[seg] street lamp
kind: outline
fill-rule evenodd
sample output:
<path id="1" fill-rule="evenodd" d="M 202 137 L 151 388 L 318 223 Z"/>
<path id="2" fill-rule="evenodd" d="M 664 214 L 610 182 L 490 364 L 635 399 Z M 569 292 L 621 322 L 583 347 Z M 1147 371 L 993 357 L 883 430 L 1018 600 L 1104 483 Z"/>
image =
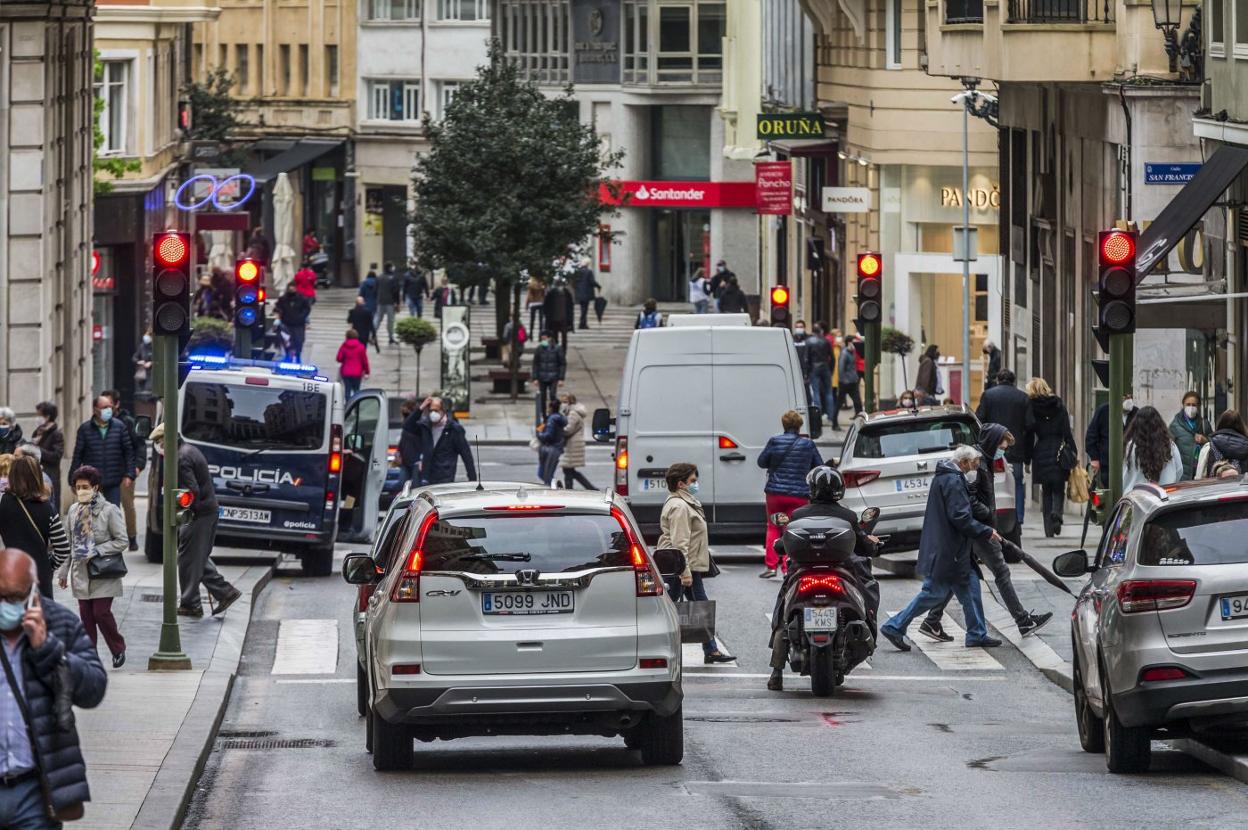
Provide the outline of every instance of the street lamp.
<path id="1" fill-rule="evenodd" d="M 1170 72 L 1178 72 L 1178 61 L 1179 45 L 1177 37 L 1177 30 L 1181 23 L 1181 15 L 1182 9 L 1181 0 L 1151 0 L 1152 12 L 1154 19 L 1155 27 L 1163 31 L 1164 47 L 1168 57 Z"/>

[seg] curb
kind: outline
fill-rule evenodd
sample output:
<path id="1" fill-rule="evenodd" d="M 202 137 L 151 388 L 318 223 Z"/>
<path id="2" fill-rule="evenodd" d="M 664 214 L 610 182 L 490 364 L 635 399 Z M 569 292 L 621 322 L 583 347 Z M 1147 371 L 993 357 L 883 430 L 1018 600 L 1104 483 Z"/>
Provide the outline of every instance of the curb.
<path id="1" fill-rule="evenodd" d="M 226 711 L 257 598 L 273 577 L 277 563 L 273 562 L 234 606 L 244 612 L 231 617 L 226 615 L 213 657 L 203 674 L 193 702 L 141 806 L 132 828 L 150 828 L 154 830 L 172 830 L 181 826 L 210 753 Z"/>

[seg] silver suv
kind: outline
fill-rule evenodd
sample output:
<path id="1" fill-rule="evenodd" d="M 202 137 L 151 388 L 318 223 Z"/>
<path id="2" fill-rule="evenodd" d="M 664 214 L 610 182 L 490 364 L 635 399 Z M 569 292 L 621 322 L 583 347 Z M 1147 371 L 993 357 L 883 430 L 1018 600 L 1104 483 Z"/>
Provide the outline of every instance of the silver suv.
<path id="1" fill-rule="evenodd" d="M 845 505 L 856 512 L 874 506 L 881 511 L 875 534 L 885 540 L 884 553 L 917 549 L 931 483 L 937 462 L 951 457 L 957 445 L 978 445 L 981 424 L 971 411 L 960 406 L 926 406 L 915 409 L 897 409 L 859 415 L 850 426 L 838 466 L 845 483 Z M 1015 491 L 1010 466 L 997 460 L 995 470 L 996 527 L 1003 536 L 1016 541 Z"/>
<path id="2" fill-rule="evenodd" d="M 380 562 L 365 554 L 351 554 L 343 561 L 343 577 L 351 584 L 376 586 L 367 601 L 362 644 L 367 711 L 366 741 L 378 770 L 410 767 L 414 741 L 501 734 L 582 734 L 620 736 L 650 764 L 677 764 L 683 758 L 683 737 L 680 632 L 675 608 L 668 598 L 656 558 L 668 574 L 684 567 L 676 552 L 649 553 L 626 505 L 610 493 L 488 484 L 483 489 L 421 490 L 406 509 L 401 531 Z"/>
<path id="3" fill-rule="evenodd" d="M 1110 772 L 1142 772 L 1150 766 L 1151 740 L 1158 729 L 1171 734 L 1248 725 L 1248 536 L 1248 479 L 1200 481 L 1168 486 L 1140 485 L 1118 502 L 1092 563 L 1082 549 L 1063 554 L 1054 561 L 1054 572 L 1069 577 L 1092 574 L 1077 599 L 1072 621 L 1074 706 L 1080 742 L 1085 752 L 1105 752 Z"/>

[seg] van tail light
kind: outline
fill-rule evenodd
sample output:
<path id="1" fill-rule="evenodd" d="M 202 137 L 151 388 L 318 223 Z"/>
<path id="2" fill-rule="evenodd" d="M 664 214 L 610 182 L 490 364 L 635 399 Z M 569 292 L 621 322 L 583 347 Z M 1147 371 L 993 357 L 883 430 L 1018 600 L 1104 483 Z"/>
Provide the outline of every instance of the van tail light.
<path id="1" fill-rule="evenodd" d="M 739 448 L 738 443 L 730 437 L 722 435 L 718 437 L 718 445 L 719 449 L 735 449 Z"/>
<path id="2" fill-rule="evenodd" d="M 615 451 L 615 490 L 617 494 L 625 497 L 629 496 L 628 473 L 629 460 L 628 453 L 628 439 L 624 436 L 617 436 Z"/>
<path id="3" fill-rule="evenodd" d="M 1133 613 L 1176 609 L 1186 606 L 1195 594 L 1196 580 L 1164 579 L 1156 580 L 1128 580 L 1121 583 L 1117 590 L 1118 603 L 1124 613 Z"/>
<path id="4" fill-rule="evenodd" d="M 639 669 L 666 669 L 668 665 L 667 658 L 641 658 L 639 661 Z"/>
<path id="5" fill-rule="evenodd" d="M 436 511 L 430 511 L 423 519 L 416 535 L 414 543 L 401 572 L 392 590 L 391 601 L 398 602 L 419 602 L 420 576 L 423 566 L 423 546 L 431 528 L 438 518 Z"/>
<path id="6" fill-rule="evenodd" d="M 1170 666 L 1159 666 L 1142 669 L 1140 676 L 1140 682 L 1155 682 L 1181 680 L 1189 678 L 1191 675 L 1182 668 Z"/>
<path id="7" fill-rule="evenodd" d="M 993 462 L 993 468 L 995 472 L 1000 473 L 1005 472 L 1006 468 L 1006 463 L 1004 458 L 996 458 Z"/>
<path id="8" fill-rule="evenodd" d="M 342 450 L 343 434 L 341 425 L 334 425 L 331 430 L 330 451 L 328 459 L 328 472 L 335 475 L 340 473 L 342 468 Z"/>
<path id="9" fill-rule="evenodd" d="M 842 472 L 843 481 L 846 488 L 861 487 L 874 481 L 880 477 L 882 471 L 868 470 L 862 470 L 858 471 L 846 471 Z"/>
<path id="10" fill-rule="evenodd" d="M 637 597 L 662 595 L 664 591 L 664 583 L 660 573 L 647 554 L 643 543 L 636 535 L 627 519 L 619 508 L 613 507 L 610 512 L 622 529 L 629 544 L 630 556 L 635 575 Z"/>
<path id="11" fill-rule="evenodd" d="M 834 574 L 824 574 L 822 575 L 807 575 L 799 577 L 797 592 L 799 596 L 803 595 L 823 593 L 833 593 L 840 594 L 844 593 L 844 586 L 840 577 Z"/>

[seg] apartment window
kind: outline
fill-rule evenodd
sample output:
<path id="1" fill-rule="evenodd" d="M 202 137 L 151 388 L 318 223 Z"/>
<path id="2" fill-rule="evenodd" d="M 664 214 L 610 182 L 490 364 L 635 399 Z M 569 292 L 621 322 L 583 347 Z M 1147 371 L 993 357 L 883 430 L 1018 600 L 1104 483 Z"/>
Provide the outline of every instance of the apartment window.
<path id="1" fill-rule="evenodd" d="M 103 100 L 104 106 L 100 114 L 100 126 L 104 134 L 104 142 L 101 148 L 101 153 L 112 154 L 124 154 L 127 146 L 127 109 L 128 85 L 130 61 L 104 61 L 102 69 L 97 75 L 95 86 L 96 97 Z"/>
<path id="2" fill-rule="evenodd" d="M 624 7 L 624 83 L 647 83 L 649 76 L 649 7 L 646 0 L 626 3 Z"/>
<path id="3" fill-rule="evenodd" d="M 264 46 L 258 43 L 255 48 L 256 50 L 256 73 L 257 83 L 256 81 L 257 94 L 262 96 L 266 94 L 265 85 L 265 73 Z"/>
<path id="4" fill-rule="evenodd" d="M 488 0 L 438 0 L 438 20 L 481 21 L 489 21 L 489 5 Z"/>
<path id="5" fill-rule="evenodd" d="M 726 32 L 726 8 L 724 4 L 703 4 L 697 5 L 698 70 L 715 69 L 722 69 L 722 42 Z"/>
<path id="6" fill-rule="evenodd" d="M 290 95 L 291 75 L 291 48 L 289 44 L 281 44 L 279 47 L 279 94 L 284 97 Z"/>
<path id="7" fill-rule="evenodd" d="M 885 6 L 886 69 L 901 69 L 901 61 L 902 0 L 886 0 Z"/>
<path id="8" fill-rule="evenodd" d="M 439 108 L 438 112 L 439 118 L 445 117 L 449 105 L 456 94 L 461 84 L 459 81 L 441 81 L 437 83 L 438 91 L 438 96 Z"/>
<path id="9" fill-rule="evenodd" d="M 306 43 L 299 46 L 300 82 L 300 93 L 305 96 L 309 95 L 310 87 L 310 68 L 309 47 Z"/>
<path id="10" fill-rule="evenodd" d="M 218 66 L 227 69 L 229 68 L 228 45 L 222 43 L 219 47 L 219 57 Z"/>
<path id="11" fill-rule="evenodd" d="M 1213 57 L 1225 57 L 1225 29 L 1224 18 L 1225 10 L 1224 6 L 1225 0 L 1209 0 L 1209 54 Z"/>
<path id="12" fill-rule="evenodd" d="M 1248 57 L 1248 0 L 1233 0 L 1234 54 L 1236 58 L 1243 58 Z"/>
<path id="13" fill-rule="evenodd" d="M 337 97 L 339 94 L 339 80 L 338 45 L 325 45 L 326 84 L 327 92 L 329 97 Z"/>
<path id="14" fill-rule="evenodd" d="M 369 97 L 369 118 L 375 120 L 417 122 L 421 119 L 420 98 L 420 82 L 413 80 L 368 81 Z"/>
<path id="15" fill-rule="evenodd" d="M 236 47 L 236 64 L 237 88 L 240 94 L 245 95 L 249 89 L 249 45 L 245 44 L 238 44 Z"/>
<path id="16" fill-rule="evenodd" d="M 569 4 L 564 0 L 549 0 L 541 4 L 532 2 L 516 3 L 506 2 L 500 6 L 499 37 L 510 59 L 516 64 L 527 79 L 539 82 L 564 83 L 570 80 L 569 57 L 571 50 L 569 27 Z"/>
<path id="17" fill-rule="evenodd" d="M 421 0 L 367 0 L 367 14 L 369 20 L 391 20 L 395 21 L 408 20 L 419 20 L 421 15 Z"/>
<path id="18" fill-rule="evenodd" d="M 660 3 L 656 6 L 648 6 L 645 0 L 630 0 L 623 7 L 623 82 L 631 83 L 717 83 L 721 80 L 723 64 L 722 44 L 726 31 L 726 5 L 721 2 L 693 3 Z M 650 24 L 656 22 L 657 43 L 651 40 Z M 650 9 L 656 9 L 657 22 L 650 15 Z"/>

